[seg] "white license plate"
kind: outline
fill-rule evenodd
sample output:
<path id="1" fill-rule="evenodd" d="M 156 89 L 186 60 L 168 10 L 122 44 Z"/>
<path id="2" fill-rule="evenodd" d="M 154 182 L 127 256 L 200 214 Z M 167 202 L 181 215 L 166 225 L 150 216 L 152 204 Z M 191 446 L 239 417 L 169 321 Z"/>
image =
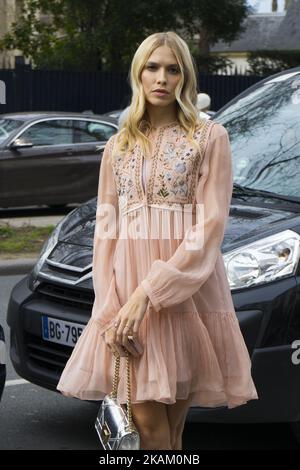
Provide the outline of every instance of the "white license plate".
<path id="1" fill-rule="evenodd" d="M 81 324 L 70 322 L 65 321 L 42 315 L 42 336 L 44 340 L 61 344 L 71 346 L 75 345 L 85 326 Z"/>

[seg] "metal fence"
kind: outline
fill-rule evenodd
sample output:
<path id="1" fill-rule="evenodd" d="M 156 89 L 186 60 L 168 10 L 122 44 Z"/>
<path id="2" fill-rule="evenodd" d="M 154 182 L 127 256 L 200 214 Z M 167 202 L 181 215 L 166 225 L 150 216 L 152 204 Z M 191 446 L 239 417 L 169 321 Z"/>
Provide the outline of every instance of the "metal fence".
<path id="1" fill-rule="evenodd" d="M 80 112 L 91 109 L 94 113 L 104 113 L 111 110 L 121 109 L 129 105 L 131 93 L 128 81 L 127 74 L 114 72 L 55 71 L 35 70 L 24 67 L 18 67 L 12 70 L 0 70 L 0 79 L 2 86 L 2 98 L 0 102 L 0 113 L 28 111 L 59 111 Z M 253 76 L 225 75 L 199 75 L 198 89 L 209 94 L 211 98 L 211 110 L 217 110 L 242 91 L 251 85 L 262 79 L 262 77 Z M 3 89 L 5 89 L 5 101 L 3 97 Z"/>

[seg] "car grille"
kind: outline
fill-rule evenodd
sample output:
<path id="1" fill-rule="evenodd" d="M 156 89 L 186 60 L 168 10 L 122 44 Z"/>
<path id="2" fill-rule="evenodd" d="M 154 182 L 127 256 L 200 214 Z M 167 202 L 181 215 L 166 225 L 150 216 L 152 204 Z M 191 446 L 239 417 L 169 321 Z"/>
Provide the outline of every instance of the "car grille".
<path id="1" fill-rule="evenodd" d="M 42 338 L 38 336 L 26 333 L 26 343 L 28 356 L 31 363 L 42 368 L 56 373 L 58 378 L 63 370 L 72 352 L 72 347 L 51 342 L 46 341 Z M 37 294 L 48 301 L 57 303 L 61 306 L 74 307 L 79 311 L 91 314 L 94 298 L 94 292 L 66 287 L 50 283 L 42 282 L 36 289 Z"/>
<path id="2" fill-rule="evenodd" d="M 91 312 L 94 300 L 94 292 L 84 291 L 79 289 L 75 289 L 67 287 L 49 283 L 41 283 L 36 290 L 37 293 L 48 300 L 56 302 L 63 305 L 75 307 L 81 310 L 87 311 Z"/>
<path id="3" fill-rule="evenodd" d="M 66 363 L 70 356 L 72 352 L 72 348 L 67 346 L 62 345 L 50 342 L 47 342 L 40 338 L 31 334 L 27 334 L 26 342 L 28 354 L 30 361 L 34 364 L 48 370 L 58 372 L 56 373 L 61 373 L 64 368 Z"/>

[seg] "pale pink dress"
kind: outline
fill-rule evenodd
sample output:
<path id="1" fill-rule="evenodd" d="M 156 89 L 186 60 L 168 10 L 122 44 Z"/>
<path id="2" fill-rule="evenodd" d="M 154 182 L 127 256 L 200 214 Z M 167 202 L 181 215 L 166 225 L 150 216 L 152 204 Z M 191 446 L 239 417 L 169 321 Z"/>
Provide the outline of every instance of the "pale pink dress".
<path id="1" fill-rule="evenodd" d="M 150 160 L 144 160 L 139 144 L 127 156 L 115 155 L 110 160 L 116 135 L 110 138 L 104 150 L 99 179 L 98 204 L 107 203 L 114 205 L 120 224 L 115 237 L 106 238 L 100 235 L 101 218 L 97 210 L 93 258 L 93 279 L 95 298 L 91 318 L 78 341 L 56 387 L 65 395 L 90 400 L 100 400 L 111 391 L 114 367 L 114 355 L 104 342 L 104 332 L 111 326 L 115 316 L 139 284 L 143 287 L 149 298 L 147 309 L 139 330 L 139 338 L 145 348 L 141 357 L 132 357 L 132 403 L 153 400 L 172 405 L 177 399 L 185 399 L 191 394 L 191 406 L 215 407 L 220 406 L 236 407 L 258 397 L 251 373 L 251 361 L 236 316 L 221 251 L 221 246 L 229 213 L 233 182 L 230 143 L 226 129 L 219 123 L 201 120 L 197 126 L 194 137 L 200 143 L 200 154 L 187 140 L 185 131 L 176 121 L 158 128 L 153 141 L 153 152 Z M 186 212 L 192 207 L 193 221 L 189 229 L 176 236 L 165 236 L 166 220 L 171 231 L 179 226 L 178 217 L 183 206 Z M 146 227 L 147 238 L 120 237 L 124 221 L 140 220 L 140 226 Z M 120 403 L 126 403 L 125 357 L 121 357 L 121 371 L 118 395 Z M 202 231 L 204 235 L 203 246 L 193 250 L 187 249 L 186 240 Z M 195 204 L 203 204 L 205 217 L 196 221 Z M 157 229 L 156 235 L 149 234 L 149 219 L 152 229 Z"/>

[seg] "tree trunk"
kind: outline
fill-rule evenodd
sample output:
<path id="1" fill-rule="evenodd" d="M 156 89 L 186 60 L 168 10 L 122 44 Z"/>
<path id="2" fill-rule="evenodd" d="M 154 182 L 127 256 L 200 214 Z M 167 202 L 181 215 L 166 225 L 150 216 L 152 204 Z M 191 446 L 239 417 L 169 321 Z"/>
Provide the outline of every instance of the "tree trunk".
<path id="1" fill-rule="evenodd" d="M 278 1 L 276 0 L 272 0 L 272 12 L 277 12 L 278 10 Z"/>
<path id="2" fill-rule="evenodd" d="M 200 37 L 198 41 L 199 53 L 200 64 L 202 71 L 208 74 L 209 73 L 208 58 L 210 54 L 210 48 L 209 35 L 206 30 L 202 28 L 199 33 Z"/>

